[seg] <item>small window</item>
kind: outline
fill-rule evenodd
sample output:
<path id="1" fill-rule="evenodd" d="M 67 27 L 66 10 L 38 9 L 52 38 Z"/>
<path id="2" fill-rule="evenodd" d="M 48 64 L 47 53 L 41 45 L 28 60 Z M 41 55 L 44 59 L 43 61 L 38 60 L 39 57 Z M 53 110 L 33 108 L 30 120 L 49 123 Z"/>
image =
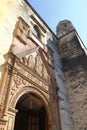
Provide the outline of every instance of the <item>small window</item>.
<path id="1" fill-rule="evenodd" d="M 39 30 L 37 26 L 35 24 L 34 28 L 34 32 L 33 32 L 35 36 L 39 39 L 41 39 L 41 35 Z"/>

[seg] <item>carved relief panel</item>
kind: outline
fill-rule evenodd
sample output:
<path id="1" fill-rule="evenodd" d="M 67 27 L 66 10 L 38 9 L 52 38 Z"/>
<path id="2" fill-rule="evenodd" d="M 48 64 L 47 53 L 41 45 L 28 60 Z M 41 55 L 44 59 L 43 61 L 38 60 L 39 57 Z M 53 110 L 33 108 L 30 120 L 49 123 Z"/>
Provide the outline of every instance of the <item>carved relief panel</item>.
<path id="1" fill-rule="evenodd" d="M 26 66 L 29 67 L 33 72 L 37 73 L 38 75 L 41 76 L 42 78 L 46 80 L 49 81 L 49 75 L 47 71 L 48 68 L 46 66 L 45 63 L 43 61 L 42 57 L 40 56 L 40 54 L 39 54 L 39 50 L 35 52 L 30 53 L 30 54 L 26 55 L 26 56 L 22 57 L 20 59 L 22 63 L 24 63 Z M 47 59 L 46 62 L 47 62 Z M 43 55 L 44 56 L 44 55 Z M 45 57 L 44 58 L 45 58 Z"/>

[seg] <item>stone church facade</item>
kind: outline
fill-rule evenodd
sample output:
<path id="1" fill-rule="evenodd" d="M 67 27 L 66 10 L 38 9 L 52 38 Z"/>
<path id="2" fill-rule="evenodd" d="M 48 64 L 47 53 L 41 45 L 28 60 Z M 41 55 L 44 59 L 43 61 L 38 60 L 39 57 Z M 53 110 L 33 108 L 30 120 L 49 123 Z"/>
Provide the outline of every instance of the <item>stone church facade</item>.
<path id="1" fill-rule="evenodd" d="M 87 130 L 87 62 L 86 49 L 81 40 L 77 32 L 71 22 L 67 20 L 62 21 L 58 24 L 56 29 L 57 31 L 57 36 L 53 32 L 27 1 L 23 0 L 3 0 L 0 4 L 0 39 L 0 77 L 1 75 L 0 82 L 0 130 Z"/>

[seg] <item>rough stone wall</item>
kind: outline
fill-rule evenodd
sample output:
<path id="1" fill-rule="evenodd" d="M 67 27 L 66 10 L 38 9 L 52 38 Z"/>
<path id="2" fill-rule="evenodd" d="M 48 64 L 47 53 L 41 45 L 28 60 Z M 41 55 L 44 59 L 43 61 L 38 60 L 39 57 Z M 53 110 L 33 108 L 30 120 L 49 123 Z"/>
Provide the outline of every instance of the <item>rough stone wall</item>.
<path id="1" fill-rule="evenodd" d="M 82 48 L 79 41 L 77 36 L 76 35 L 75 30 L 69 33 L 69 29 L 68 32 L 66 29 L 66 34 L 61 36 L 60 41 L 60 48 L 63 67 L 64 77 L 65 75 L 66 86 L 68 93 L 68 99 L 70 104 L 71 112 L 72 110 L 72 115 L 74 123 L 74 129 L 77 130 L 86 130 L 87 128 L 87 57 L 84 50 Z M 67 25 L 67 22 L 66 23 Z"/>
<path id="2" fill-rule="evenodd" d="M 73 123 L 71 113 L 70 107 L 69 105 L 67 92 L 65 84 L 65 80 L 64 75 L 62 71 L 61 57 L 60 56 L 59 52 L 59 48 L 57 44 L 58 44 L 58 41 L 54 40 L 55 41 L 51 43 L 49 40 L 47 45 L 51 48 L 51 49 L 53 53 L 52 54 L 53 61 L 54 65 L 54 75 L 57 86 L 57 93 L 59 101 L 59 105 L 58 103 L 59 108 L 60 122 L 61 130 L 74 130 L 73 125 Z"/>
<path id="3" fill-rule="evenodd" d="M 72 59 L 73 60 L 68 60 L 67 63 L 65 63 L 63 64 L 64 68 L 63 66 L 66 81 L 67 85 L 69 99 L 72 112 L 75 128 L 75 130 L 86 130 L 87 128 L 87 57 L 85 56 L 80 56 L 80 57 Z M 66 67 L 67 66 L 69 67 Z"/>
<path id="4" fill-rule="evenodd" d="M 54 59 L 55 59 L 54 63 L 55 61 L 55 76 L 58 88 L 58 92 L 59 102 L 60 113 L 61 125 L 61 129 L 64 130 L 73 130 L 73 123 L 71 113 L 70 106 L 69 105 L 67 92 L 66 88 L 64 75 L 62 71 L 62 68 L 63 67 L 59 66 L 58 67 L 60 60 L 59 61 L 56 59 L 58 56 L 58 55 L 55 51 Z M 60 67 L 61 69 L 59 69 Z"/>

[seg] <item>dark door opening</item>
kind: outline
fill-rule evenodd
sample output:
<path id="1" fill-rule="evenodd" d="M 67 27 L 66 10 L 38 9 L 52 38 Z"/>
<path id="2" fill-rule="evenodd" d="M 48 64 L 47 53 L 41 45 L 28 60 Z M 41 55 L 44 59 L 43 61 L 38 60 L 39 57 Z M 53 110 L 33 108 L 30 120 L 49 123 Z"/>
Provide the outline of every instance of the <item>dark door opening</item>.
<path id="1" fill-rule="evenodd" d="M 28 95 L 23 95 L 19 100 L 16 106 L 16 109 L 18 109 L 18 111 L 16 115 L 15 120 L 14 130 L 47 130 L 47 119 L 46 112 L 42 103 L 39 98 L 33 95 L 27 94 Z"/>

